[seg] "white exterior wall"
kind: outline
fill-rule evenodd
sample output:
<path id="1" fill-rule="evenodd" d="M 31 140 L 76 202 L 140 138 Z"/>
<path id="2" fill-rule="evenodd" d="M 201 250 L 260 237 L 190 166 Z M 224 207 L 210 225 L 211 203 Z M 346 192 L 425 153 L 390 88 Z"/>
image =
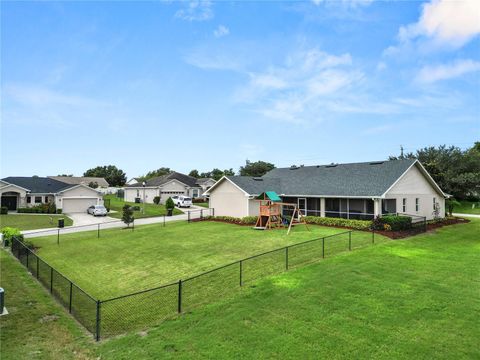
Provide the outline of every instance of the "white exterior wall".
<path id="1" fill-rule="evenodd" d="M 144 191 L 143 187 L 141 188 L 125 188 L 124 193 L 124 201 L 129 202 L 135 202 L 135 198 L 139 197 L 143 203 L 144 195 Z M 153 203 L 153 201 L 154 197 L 159 196 L 159 190 L 158 188 L 154 188 L 146 187 L 145 190 L 145 203 Z"/>
<path id="2" fill-rule="evenodd" d="M 259 209 L 260 205 L 259 201 L 254 200 L 250 199 L 249 202 L 249 211 L 248 216 L 259 216 Z"/>
<path id="3" fill-rule="evenodd" d="M 225 180 L 220 184 L 211 192 L 209 202 L 210 207 L 215 209 L 215 216 L 221 216 L 244 217 L 249 215 L 250 207 L 249 200 L 245 193 L 238 188 L 229 181 Z"/>
<path id="4" fill-rule="evenodd" d="M 429 220 L 434 218 L 433 211 L 433 197 L 440 206 L 440 217 L 445 217 L 445 200 L 442 194 L 438 193 L 435 189 L 416 166 L 413 166 L 387 193 L 385 197 L 387 199 L 396 199 L 397 212 L 401 213 L 404 212 L 408 214 L 422 216 L 426 217 Z M 407 199 L 406 210 L 403 211 L 402 205 L 403 198 Z M 419 211 L 417 211 L 415 206 L 416 198 L 419 198 Z"/>
<path id="5" fill-rule="evenodd" d="M 0 196 L 4 193 L 12 192 L 13 193 L 17 193 L 17 208 L 21 207 L 25 207 L 27 206 L 26 201 L 26 191 L 14 185 L 10 184 L 5 186 L 6 183 L 2 181 L 1 183 L 0 181 L 0 186 L 4 185 L 0 191 Z"/>
<path id="6" fill-rule="evenodd" d="M 190 196 L 188 189 L 189 189 L 186 185 L 176 180 L 170 180 L 172 181 L 166 183 L 162 185 L 160 202 L 163 204 L 170 197 L 177 195 L 183 195 Z"/>

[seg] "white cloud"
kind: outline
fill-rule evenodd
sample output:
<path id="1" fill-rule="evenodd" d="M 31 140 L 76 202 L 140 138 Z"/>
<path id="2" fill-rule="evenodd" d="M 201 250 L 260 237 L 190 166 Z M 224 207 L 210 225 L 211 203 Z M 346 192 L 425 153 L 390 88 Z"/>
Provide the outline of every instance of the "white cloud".
<path id="1" fill-rule="evenodd" d="M 185 20 L 190 21 L 204 21 L 212 19 L 214 15 L 212 8 L 212 2 L 208 0 L 194 0 L 188 2 L 184 7 L 176 12 L 175 17 Z"/>
<path id="2" fill-rule="evenodd" d="M 450 64 L 434 65 L 424 66 L 419 72 L 416 79 L 418 83 L 431 83 L 442 80 L 446 80 L 458 77 L 471 72 L 480 71 L 480 62 L 467 59 L 462 59 Z"/>
<path id="3" fill-rule="evenodd" d="M 431 0 L 430 2 L 423 5 L 422 12 L 418 22 L 401 27 L 398 34 L 399 40 L 402 44 L 418 39 L 426 39 L 432 41 L 434 46 L 447 46 L 457 48 L 462 46 L 476 36 L 480 34 L 480 1 L 476 0 L 462 0 L 458 1 L 446 0 Z M 396 49 L 390 49 L 391 52 Z"/>
<path id="4" fill-rule="evenodd" d="M 218 38 L 228 35 L 230 33 L 229 28 L 223 25 L 219 25 L 213 32 L 215 37 Z"/>

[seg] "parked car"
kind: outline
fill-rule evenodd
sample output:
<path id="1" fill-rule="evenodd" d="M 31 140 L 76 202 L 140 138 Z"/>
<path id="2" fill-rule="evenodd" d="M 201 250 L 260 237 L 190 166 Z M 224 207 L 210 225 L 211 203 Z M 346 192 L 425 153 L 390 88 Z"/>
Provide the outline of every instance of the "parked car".
<path id="1" fill-rule="evenodd" d="M 179 196 L 174 199 L 173 197 L 172 199 L 177 207 L 190 207 L 192 204 L 192 199 L 189 197 L 183 196 Z"/>
<path id="2" fill-rule="evenodd" d="M 104 205 L 92 205 L 87 209 L 87 213 L 92 215 L 95 216 L 106 216 L 108 212 Z"/>

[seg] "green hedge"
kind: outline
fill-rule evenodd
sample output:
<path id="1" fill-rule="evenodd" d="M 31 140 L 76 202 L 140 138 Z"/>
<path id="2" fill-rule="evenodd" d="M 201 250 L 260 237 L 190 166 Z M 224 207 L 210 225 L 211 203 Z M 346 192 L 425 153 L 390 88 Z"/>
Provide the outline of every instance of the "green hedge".
<path id="1" fill-rule="evenodd" d="M 4 206 L 2 206 L 1 209 L 0 214 L 8 214 L 8 207 Z"/>
<path id="2" fill-rule="evenodd" d="M 405 230 L 409 230 L 412 226 L 412 218 L 408 216 L 394 215 L 387 215 L 380 218 L 382 223 L 390 225 L 392 231 Z"/>
<path id="3" fill-rule="evenodd" d="M 46 204 L 40 204 L 32 207 L 18 208 L 17 211 L 19 213 L 37 213 L 54 214 L 58 212 L 54 203 L 48 203 Z"/>
<path id="4" fill-rule="evenodd" d="M 304 219 L 307 224 L 313 224 L 327 226 L 343 227 L 352 229 L 361 230 L 370 230 L 372 222 L 367 220 L 352 220 L 340 218 L 319 217 L 315 216 L 305 216 Z"/>
<path id="5" fill-rule="evenodd" d="M 248 216 L 241 218 L 234 217 L 228 216 L 208 216 L 204 218 L 207 220 L 215 220 L 222 221 L 235 224 L 246 225 L 255 225 L 257 220 L 257 216 Z"/>

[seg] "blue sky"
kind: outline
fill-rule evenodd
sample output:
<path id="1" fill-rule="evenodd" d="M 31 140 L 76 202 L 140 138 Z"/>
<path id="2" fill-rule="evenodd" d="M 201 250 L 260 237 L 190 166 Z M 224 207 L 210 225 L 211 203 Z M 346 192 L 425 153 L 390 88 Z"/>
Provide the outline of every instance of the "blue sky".
<path id="1" fill-rule="evenodd" d="M 339 1 L 286 2 L 208 2 L 1 2 L 1 176 L 55 175 L 62 173 L 82 174 L 87 168 L 114 163 L 132 177 L 163 166 L 183 172 L 193 169 L 238 168 L 248 159 L 270 161 L 279 166 L 377 160 L 399 153 L 400 144 L 408 151 L 429 145 L 452 144 L 465 148 L 480 139 L 480 3 L 474 1 L 392 2 L 343 0 Z"/>

